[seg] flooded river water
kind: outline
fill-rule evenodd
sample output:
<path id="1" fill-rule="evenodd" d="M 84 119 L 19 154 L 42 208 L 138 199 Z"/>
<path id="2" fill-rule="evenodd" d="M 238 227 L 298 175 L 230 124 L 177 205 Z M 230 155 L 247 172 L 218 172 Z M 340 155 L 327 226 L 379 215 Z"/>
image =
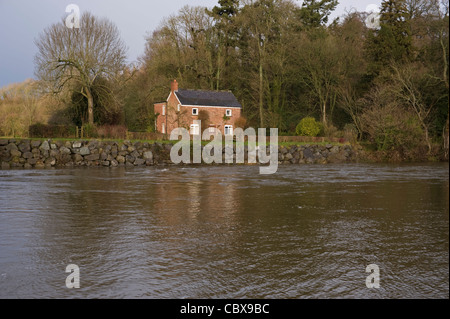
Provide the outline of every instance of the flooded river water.
<path id="1" fill-rule="evenodd" d="M 275 175 L 258 175 L 259 167 L 239 166 L 122 168 L 112 169 L 99 168 L 40 170 L 0 170 L 0 298 L 435 298 L 449 298 L 449 168 L 447 164 L 370 165 L 366 164 L 281 166 Z M 80 268 L 80 289 L 66 289 L 66 267 L 74 263 Z M 366 285 L 366 266 L 376 263 L 380 270 L 380 289 L 369 289 Z"/>

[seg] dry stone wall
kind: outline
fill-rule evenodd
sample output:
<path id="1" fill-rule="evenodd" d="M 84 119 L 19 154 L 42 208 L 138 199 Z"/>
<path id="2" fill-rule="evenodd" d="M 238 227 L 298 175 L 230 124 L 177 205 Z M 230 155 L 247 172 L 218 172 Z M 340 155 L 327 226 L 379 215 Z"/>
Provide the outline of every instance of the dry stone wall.
<path id="1" fill-rule="evenodd" d="M 0 139 L 0 161 L 2 169 L 17 168 L 24 168 L 28 169 L 35 168 L 90 166 L 116 167 L 121 166 L 139 166 L 166 165 L 172 164 L 170 157 L 171 144 L 136 142 L 126 141 L 122 142 L 93 140 L 85 141 L 78 140 L 70 141 L 46 140 L 6 139 Z M 279 146 L 279 164 L 317 164 L 354 162 L 358 160 L 358 152 L 352 149 L 351 145 L 308 145 L 284 147 Z"/>

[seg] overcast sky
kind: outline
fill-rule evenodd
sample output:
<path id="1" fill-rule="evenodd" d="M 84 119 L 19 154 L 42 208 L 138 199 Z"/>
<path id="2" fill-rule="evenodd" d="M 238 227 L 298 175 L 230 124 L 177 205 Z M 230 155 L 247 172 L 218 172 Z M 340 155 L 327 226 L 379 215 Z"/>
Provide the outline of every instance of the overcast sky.
<path id="1" fill-rule="evenodd" d="M 81 11 L 89 11 L 98 16 L 107 17 L 117 25 L 125 42 L 129 48 L 128 55 L 129 62 L 135 61 L 144 51 L 145 35 L 155 30 L 164 18 L 177 13 L 184 5 L 212 7 L 217 4 L 218 0 L 173 0 L 167 1 L 155 0 L 67 0 L 0 0 L 0 88 L 10 83 L 23 81 L 28 78 L 34 78 L 34 70 L 33 59 L 36 52 L 34 40 L 42 30 L 48 26 L 59 21 L 66 16 L 65 10 L 66 6 L 72 3 L 78 5 Z M 340 4 L 332 17 L 339 16 L 352 9 L 364 12 L 369 4 L 380 5 L 381 0 L 339 0 Z M 303 1 L 297 1 L 300 5 Z"/>

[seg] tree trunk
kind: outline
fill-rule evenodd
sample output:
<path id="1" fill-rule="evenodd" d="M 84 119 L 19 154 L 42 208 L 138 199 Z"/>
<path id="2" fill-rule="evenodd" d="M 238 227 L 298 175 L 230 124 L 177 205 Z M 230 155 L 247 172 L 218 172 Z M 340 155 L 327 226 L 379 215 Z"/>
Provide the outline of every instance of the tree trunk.
<path id="1" fill-rule="evenodd" d="M 219 48 L 218 56 L 217 61 L 218 59 L 217 66 L 216 83 L 216 90 L 219 90 L 220 86 L 220 82 L 221 68 L 220 64 L 221 62 L 221 51 Z"/>
<path id="2" fill-rule="evenodd" d="M 444 153 L 444 157 L 447 161 L 449 158 L 449 116 L 447 116 L 447 119 L 446 124 L 443 131 L 443 143 Z"/>
<path id="3" fill-rule="evenodd" d="M 427 144 L 428 150 L 428 155 L 430 155 L 432 151 L 432 148 L 430 140 L 429 135 L 428 127 L 425 125 L 423 125 L 423 126 L 425 133 L 425 139 Z"/>
<path id="4" fill-rule="evenodd" d="M 322 117 L 322 122 L 325 129 L 327 126 L 326 111 L 326 101 L 323 102 Z"/>
<path id="5" fill-rule="evenodd" d="M 259 70 L 259 104 L 260 122 L 261 128 L 265 127 L 264 126 L 264 121 L 263 102 L 263 67 L 261 62 L 260 61 Z"/>
<path id="6" fill-rule="evenodd" d="M 92 94 L 89 88 L 87 88 L 85 89 L 88 101 L 88 123 L 91 125 L 95 124 L 94 123 L 94 112 L 93 114 L 94 103 Z"/>

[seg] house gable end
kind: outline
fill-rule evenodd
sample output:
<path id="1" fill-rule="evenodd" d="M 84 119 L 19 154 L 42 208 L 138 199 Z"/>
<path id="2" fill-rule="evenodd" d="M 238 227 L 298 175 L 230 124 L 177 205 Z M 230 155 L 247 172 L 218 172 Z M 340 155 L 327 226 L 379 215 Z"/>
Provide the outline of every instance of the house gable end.
<path id="1" fill-rule="evenodd" d="M 167 102 L 169 102 L 171 98 L 172 94 L 174 96 L 178 104 L 183 105 L 180 101 L 176 93 L 175 91 L 175 93 L 172 91 L 171 91 L 166 101 Z"/>

